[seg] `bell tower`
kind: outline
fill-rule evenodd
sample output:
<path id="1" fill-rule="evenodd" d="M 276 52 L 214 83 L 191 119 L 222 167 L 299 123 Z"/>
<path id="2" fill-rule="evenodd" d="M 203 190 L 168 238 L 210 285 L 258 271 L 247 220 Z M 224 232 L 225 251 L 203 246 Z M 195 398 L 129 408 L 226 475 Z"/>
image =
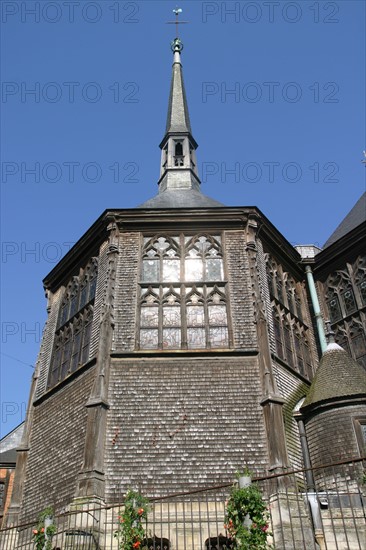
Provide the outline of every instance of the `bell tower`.
<path id="1" fill-rule="evenodd" d="M 183 49 L 183 44 L 179 38 L 175 38 L 171 45 L 174 56 L 171 86 L 165 135 L 160 145 L 161 151 L 162 149 L 159 185 L 159 193 L 163 192 L 169 189 L 191 189 L 199 191 L 200 181 L 197 168 L 196 151 L 198 145 L 192 135 L 187 102 L 183 78 L 181 59 L 181 53 Z"/>

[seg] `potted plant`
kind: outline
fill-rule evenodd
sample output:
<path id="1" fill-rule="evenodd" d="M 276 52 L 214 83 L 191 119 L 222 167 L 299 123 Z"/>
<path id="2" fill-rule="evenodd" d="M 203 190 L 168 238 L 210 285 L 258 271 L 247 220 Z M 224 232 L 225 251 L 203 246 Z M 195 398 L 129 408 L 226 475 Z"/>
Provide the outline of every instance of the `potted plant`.
<path id="1" fill-rule="evenodd" d="M 252 475 L 248 469 L 237 474 L 238 479 L 238 483 L 232 487 L 229 498 L 227 502 L 224 527 L 233 543 L 231 547 L 238 550 L 264 550 L 272 547 L 268 543 L 267 539 L 270 534 L 269 529 L 269 515 L 266 504 L 263 499 L 262 494 L 257 484 L 249 482 L 248 477 L 251 481 Z"/>
<path id="2" fill-rule="evenodd" d="M 248 467 L 246 466 L 243 471 L 239 471 L 236 473 L 236 477 L 238 481 L 239 487 L 242 488 L 246 487 L 250 485 L 252 481 L 252 474 Z"/>
<path id="3" fill-rule="evenodd" d="M 118 539 L 119 549 L 122 550 L 144 550 L 144 540 L 146 539 L 146 535 L 144 523 L 146 523 L 148 511 L 148 500 L 139 493 L 131 490 L 130 489 L 127 493 L 125 498 L 124 509 L 118 517 L 119 524 L 118 528 L 114 534 L 114 537 Z"/>
<path id="4" fill-rule="evenodd" d="M 36 550 L 52 550 L 52 539 L 57 529 L 55 524 L 53 520 L 54 512 L 52 507 L 46 507 L 41 513 L 38 518 L 38 523 L 36 527 L 32 530 L 33 540 Z"/>

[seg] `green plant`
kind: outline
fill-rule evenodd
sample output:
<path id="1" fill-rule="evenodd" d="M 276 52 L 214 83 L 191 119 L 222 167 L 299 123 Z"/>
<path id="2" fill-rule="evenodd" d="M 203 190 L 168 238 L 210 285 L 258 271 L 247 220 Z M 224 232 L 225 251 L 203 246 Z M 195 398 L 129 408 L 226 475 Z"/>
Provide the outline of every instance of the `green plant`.
<path id="1" fill-rule="evenodd" d="M 238 470 L 235 475 L 238 480 L 241 477 L 252 477 L 252 473 L 246 465 L 243 470 Z"/>
<path id="2" fill-rule="evenodd" d="M 119 541 L 119 550 L 142 550 L 146 548 L 143 544 L 146 534 L 143 522 L 146 523 L 148 511 L 148 500 L 139 493 L 129 490 L 126 495 L 123 512 L 118 516 L 119 526 L 114 535 Z"/>
<path id="3" fill-rule="evenodd" d="M 224 526 L 233 542 L 232 548 L 239 550 L 264 550 L 272 547 L 266 542 L 269 535 L 269 514 L 260 490 L 257 485 L 254 483 L 241 489 L 237 484 L 233 486 L 227 503 Z M 249 472 L 244 475 L 251 475 Z"/>
<path id="4" fill-rule="evenodd" d="M 46 518 L 52 519 L 54 515 L 53 507 L 47 507 L 39 514 L 37 526 L 32 530 L 33 540 L 36 550 L 52 550 L 52 539 L 57 530 L 56 525 L 52 522 L 46 526 L 45 523 Z"/>

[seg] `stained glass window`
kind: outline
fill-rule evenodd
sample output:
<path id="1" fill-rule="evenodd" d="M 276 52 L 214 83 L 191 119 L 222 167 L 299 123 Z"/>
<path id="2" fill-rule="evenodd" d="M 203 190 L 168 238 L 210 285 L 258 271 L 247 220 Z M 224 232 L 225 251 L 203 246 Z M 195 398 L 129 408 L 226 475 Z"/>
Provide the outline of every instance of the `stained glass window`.
<path id="1" fill-rule="evenodd" d="M 92 258 L 85 268 L 81 270 L 78 277 L 74 276 L 66 288 L 60 308 L 57 331 L 56 331 L 48 381 L 48 388 L 52 387 L 63 380 L 71 373 L 75 371 L 89 359 L 89 351 L 93 313 L 93 303 L 96 290 L 98 262 L 96 258 Z"/>
<path id="2" fill-rule="evenodd" d="M 364 305 L 366 305 L 366 281 L 362 281 L 359 286 L 360 290 L 361 298 Z"/>
<path id="3" fill-rule="evenodd" d="M 197 327 L 198 326 L 204 326 L 204 308 L 203 306 L 195 305 L 188 305 L 187 308 L 187 326 Z"/>
<path id="4" fill-rule="evenodd" d="M 297 365 L 298 369 L 301 374 L 304 374 L 304 364 L 302 350 L 301 342 L 301 338 L 300 334 L 296 333 L 295 336 L 295 346 Z"/>
<path id="5" fill-rule="evenodd" d="M 276 348 L 278 356 L 282 359 L 284 358 L 283 347 L 282 340 L 281 325 L 277 315 L 274 315 L 273 319 Z"/>
<path id="6" fill-rule="evenodd" d="M 328 303 L 328 308 L 331 322 L 332 321 L 333 322 L 337 320 L 341 317 L 341 313 L 340 309 L 339 300 L 337 296 L 334 296 Z"/>
<path id="7" fill-rule="evenodd" d="M 223 261 L 220 236 L 200 235 L 191 237 L 181 235 L 173 236 L 159 235 L 149 238 L 144 238 L 142 259 L 139 345 L 141 349 L 201 349 L 209 347 L 220 348 L 229 347 L 229 337 Z"/>
<path id="8" fill-rule="evenodd" d="M 140 333 L 140 345 L 141 349 L 154 349 L 158 348 L 158 330 L 146 329 L 141 328 Z"/>
<path id="9" fill-rule="evenodd" d="M 349 290 L 345 291 L 342 296 L 346 313 L 347 314 L 349 314 L 356 310 L 356 304 L 353 292 L 350 288 Z"/>
<path id="10" fill-rule="evenodd" d="M 187 328 L 187 334 L 188 348 L 191 349 L 197 349 L 206 348 L 206 336 L 205 329 L 203 328 Z"/>
<path id="11" fill-rule="evenodd" d="M 287 323 L 284 323 L 283 328 L 286 353 L 287 362 L 292 366 L 293 366 L 293 355 L 291 337 L 291 329 Z"/>

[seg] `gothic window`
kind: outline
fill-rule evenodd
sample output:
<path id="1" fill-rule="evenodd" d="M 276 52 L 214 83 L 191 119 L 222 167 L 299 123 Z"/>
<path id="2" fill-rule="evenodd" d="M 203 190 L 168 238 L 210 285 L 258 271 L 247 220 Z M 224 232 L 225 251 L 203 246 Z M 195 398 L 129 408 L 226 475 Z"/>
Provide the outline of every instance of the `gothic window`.
<path id="1" fill-rule="evenodd" d="M 277 299 L 282 303 L 284 302 L 283 291 L 283 282 L 281 276 L 277 272 L 276 277 L 276 285 L 277 295 Z"/>
<path id="2" fill-rule="evenodd" d="M 356 304 L 354 296 L 352 289 L 347 289 L 342 295 L 342 297 L 346 314 L 347 315 L 355 311 L 356 309 Z"/>
<path id="3" fill-rule="evenodd" d="M 275 348 L 277 357 L 293 369 L 297 371 L 303 376 L 310 378 L 313 372 L 312 363 L 312 358 L 309 341 L 309 329 L 304 320 L 303 312 L 307 311 L 303 308 L 302 297 L 302 283 L 298 282 L 268 255 L 266 255 L 267 273 L 267 277 L 271 298 Z"/>
<path id="4" fill-rule="evenodd" d="M 295 347 L 296 359 L 297 367 L 300 373 L 303 374 L 305 373 L 303 354 L 302 349 L 301 334 L 297 331 L 296 331 L 294 340 L 295 342 Z"/>
<path id="5" fill-rule="evenodd" d="M 221 240 L 218 236 L 199 235 L 192 237 L 182 236 L 159 236 L 144 239 L 140 292 L 140 312 L 139 343 L 140 349 L 181 349 L 228 348 L 229 344 L 226 287 L 224 280 L 224 273 Z"/>
<path id="6" fill-rule="evenodd" d="M 278 314 L 273 315 L 274 329 L 277 355 L 282 359 L 284 359 L 284 355 L 282 337 L 281 322 Z"/>
<path id="7" fill-rule="evenodd" d="M 362 325 L 354 320 L 350 325 L 349 330 L 351 341 L 351 345 L 353 352 L 354 358 L 363 365 L 366 370 L 366 343 L 365 336 Z"/>
<path id="8" fill-rule="evenodd" d="M 353 418 L 353 421 L 357 439 L 358 446 L 359 448 L 360 456 L 364 456 L 366 452 L 366 417 L 364 416 L 360 416 L 362 417 L 357 417 Z"/>
<path id="9" fill-rule="evenodd" d="M 340 307 L 338 296 L 334 295 L 332 299 L 328 301 L 328 309 L 330 317 L 331 322 L 335 322 L 342 317 Z"/>
<path id="10" fill-rule="evenodd" d="M 338 270 L 330 275 L 324 283 L 325 289 L 325 299 L 327 304 L 329 315 L 336 337 L 336 341 L 355 359 L 366 369 L 365 319 L 364 314 L 366 303 L 366 257 L 358 257 L 352 265 L 348 264 L 342 269 Z"/>
<path id="11" fill-rule="evenodd" d="M 366 305 L 366 279 L 359 284 L 359 286 L 360 294 L 363 305 Z"/>
<path id="12" fill-rule="evenodd" d="M 291 366 L 295 365 L 294 364 L 293 359 L 293 349 L 291 335 L 291 327 L 290 325 L 286 320 L 283 324 L 283 332 L 284 336 L 285 352 L 287 363 Z"/>
<path id="13" fill-rule="evenodd" d="M 360 298 L 360 306 L 366 306 L 366 257 L 359 257 L 356 262 L 353 268 L 355 275 L 355 285 L 358 290 Z"/>
<path id="14" fill-rule="evenodd" d="M 298 297 L 297 293 L 295 293 L 295 306 L 296 314 L 297 316 L 300 321 L 303 321 L 303 317 L 302 313 L 301 302 Z"/>
<path id="15" fill-rule="evenodd" d="M 88 361 L 92 319 L 93 319 L 93 304 L 95 295 L 98 263 L 94 257 L 88 264 L 85 269 L 81 271 L 79 276 L 74 276 L 67 287 L 60 308 L 59 317 L 55 337 L 48 382 L 48 388 L 51 388 Z"/>

